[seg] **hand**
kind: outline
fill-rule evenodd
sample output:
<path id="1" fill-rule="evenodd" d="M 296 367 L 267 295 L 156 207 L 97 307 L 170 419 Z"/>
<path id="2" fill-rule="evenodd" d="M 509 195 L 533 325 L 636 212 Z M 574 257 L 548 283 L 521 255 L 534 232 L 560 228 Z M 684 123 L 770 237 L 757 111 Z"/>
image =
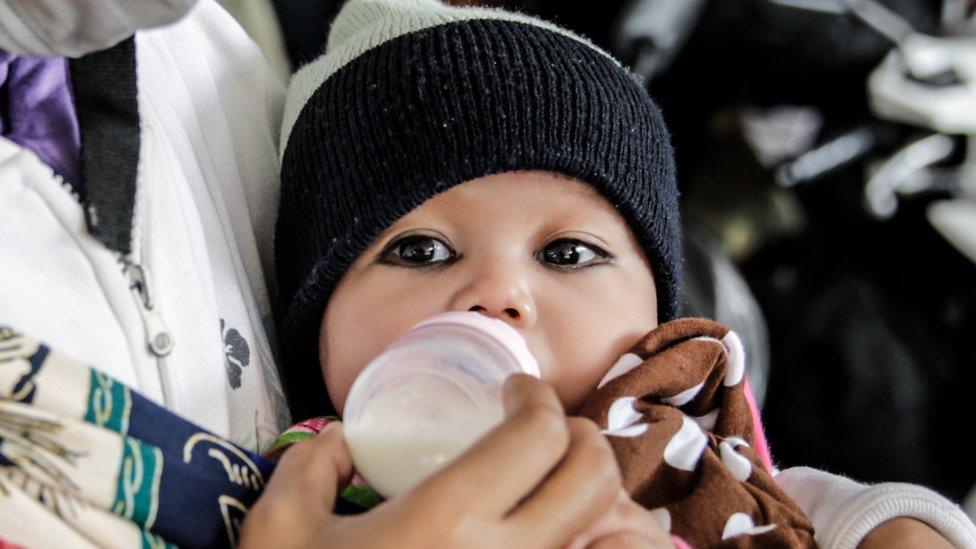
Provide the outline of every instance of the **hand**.
<path id="1" fill-rule="evenodd" d="M 670 536 L 648 510 L 633 501 L 625 491 L 621 489 L 615 502 L 604 515 L 571 541 L 564 549 L 645 548 L 665 549 L 675 547 Z"/>
<path id="2" fill-rule="evenodd" d="M 553 390 L 531 376 L 513 376 L 504 386 L 506 421 L 485 436 L 458 459 L 410 491 L 361 515 L 342 517 L 331 514 L 337 491 L 349 481 L 353 466 L 338 423 L 331 424 L 316 438 L 296 444 L 286 451 L 264 492 L 244 519 L 240 547 L 320 547 L 365 548 L 388 546 L 407 548 L 439 546 L 480 547 L 561 547 L 609 511 L 621 490 L 620 472 L 609 444 L 591 421 L 579 418 L 567 419 Z"/>
<path id="3" fill-rule="evenodd" d="M 923 547 L 927 549 L 952 549 L 953 545 L 936 531 L 924 522 L 908 517 L 899 517 L 887 521 L 874 528 L 858 545 L 858 549 L 893 548 L 914 548 Z"/>

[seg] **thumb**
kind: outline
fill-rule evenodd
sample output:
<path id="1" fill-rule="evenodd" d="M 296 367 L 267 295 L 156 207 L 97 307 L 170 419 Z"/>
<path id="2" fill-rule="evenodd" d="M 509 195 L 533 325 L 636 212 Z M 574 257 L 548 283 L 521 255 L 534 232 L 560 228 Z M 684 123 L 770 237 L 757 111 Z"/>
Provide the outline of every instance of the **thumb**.
<path id="1" fill-rule="evenodd" d="M 342 425 L 338 422 L 332 422 L 314 438 L 296 443 L 286 451 L 277 466 L 266 488 L 262 497 L 277 502 L 300 506 L 299 510 L 306 512 L 331 514 L 338 491 L 350 481 L 353 469 L 352 460 L 342 434 Z"/>

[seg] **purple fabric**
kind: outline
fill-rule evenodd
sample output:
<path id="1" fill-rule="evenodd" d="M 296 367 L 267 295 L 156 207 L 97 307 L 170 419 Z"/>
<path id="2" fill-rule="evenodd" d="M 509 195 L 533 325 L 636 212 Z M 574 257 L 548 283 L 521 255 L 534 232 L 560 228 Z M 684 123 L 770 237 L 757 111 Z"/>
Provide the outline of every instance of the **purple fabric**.
<path id="1" fill-rule="evenodd" d="M 77 117 L 70 87 L 67 57 L 43 57 L 14 55 L 0 50 L 0 134 L 34 152 L 59 175 L 73 185 L 78 185 L 80 169 L 79 162 L 80 141 Z"/>

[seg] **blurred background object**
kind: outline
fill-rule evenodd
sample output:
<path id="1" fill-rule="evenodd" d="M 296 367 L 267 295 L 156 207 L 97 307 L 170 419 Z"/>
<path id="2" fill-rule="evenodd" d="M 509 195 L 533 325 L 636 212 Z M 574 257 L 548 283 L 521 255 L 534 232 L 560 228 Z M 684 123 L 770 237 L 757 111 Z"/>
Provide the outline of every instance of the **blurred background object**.
<path id="1" fill-rule="evenodd" d="M 258 44 L 269 63 L 284 83 L 288 81 L 292 72 L 291 62 L 285 50 L 282 28 L 278 20 L 276 13 L 269 0 L 218 0 L 221 5 L 238 21 L 252 39 Z"/>
<path id="2" fill-rule="evenodd" d="M 774 454 L 783 465 L 808 464 L 869 481 L 902 480 L 928 485 L 961 502 L 973 488 L 976 472 L 959 446 L 959 419 L 970 415 L 966 395 L 976 377 L 976 353 L 968 342 L 976 331 L 976 266 L 969 251 L 976 236 L 971 145 L 976 128 L 965 121 L 974 115 L 972 4 L 929 1 L 814 1 L 739 0 L 710 2 L 671 67 L 648 83 L 675 135 L 687 223 L 709 227 L 749 282 L 768 324 L 770 365 L 764 412 Z"/>
<path id="3" fill-rule="evenodd" d="M 342 4 L 342 0 L 271 0 L 283 30 L 286 49 L 294 71 L 306 63 L 313 60 L 324 51 L 329 27 L 332 20 L 338 12 Z"/>
<path id="4" fill-rule="evenodd" d="M 686 313 L 713 317 L 739 331 L 747 345 L 750 380 L 762 402 L 773 452 L 781 466 L 810 465 L 870 482 L 905 481 L 927 485 L 964 504 L 976 518 L 976 471 L 961 444 L 976 374 L 976 202 L 976 29 L 973 0 L 627 0 L 599 3 L 580 0 L 454 0 L 455 4 L 503 6 L 547 18 L 588 36 L 635 70 L 663 109 L 676 147 L 687 237 Z M 330 23 L 342 0 L 274 0 L 291 63 L 295 68 L 321 54 Z"/>

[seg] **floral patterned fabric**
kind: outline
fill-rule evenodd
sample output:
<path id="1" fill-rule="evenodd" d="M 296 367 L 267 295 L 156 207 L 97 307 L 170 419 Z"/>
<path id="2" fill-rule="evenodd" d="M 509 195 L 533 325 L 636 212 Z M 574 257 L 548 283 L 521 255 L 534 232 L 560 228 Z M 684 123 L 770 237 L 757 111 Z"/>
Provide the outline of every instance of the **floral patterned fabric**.
<path id="1" fill-rule="evenodd" d="M 0 326 L 0 530 L 6 545 L 32 547 L 234 547 L 242 518 L 263 488 L 274 468 L 273 462 L 212 434 L 152 402 L 121 383 L 42 344 Z"/>

